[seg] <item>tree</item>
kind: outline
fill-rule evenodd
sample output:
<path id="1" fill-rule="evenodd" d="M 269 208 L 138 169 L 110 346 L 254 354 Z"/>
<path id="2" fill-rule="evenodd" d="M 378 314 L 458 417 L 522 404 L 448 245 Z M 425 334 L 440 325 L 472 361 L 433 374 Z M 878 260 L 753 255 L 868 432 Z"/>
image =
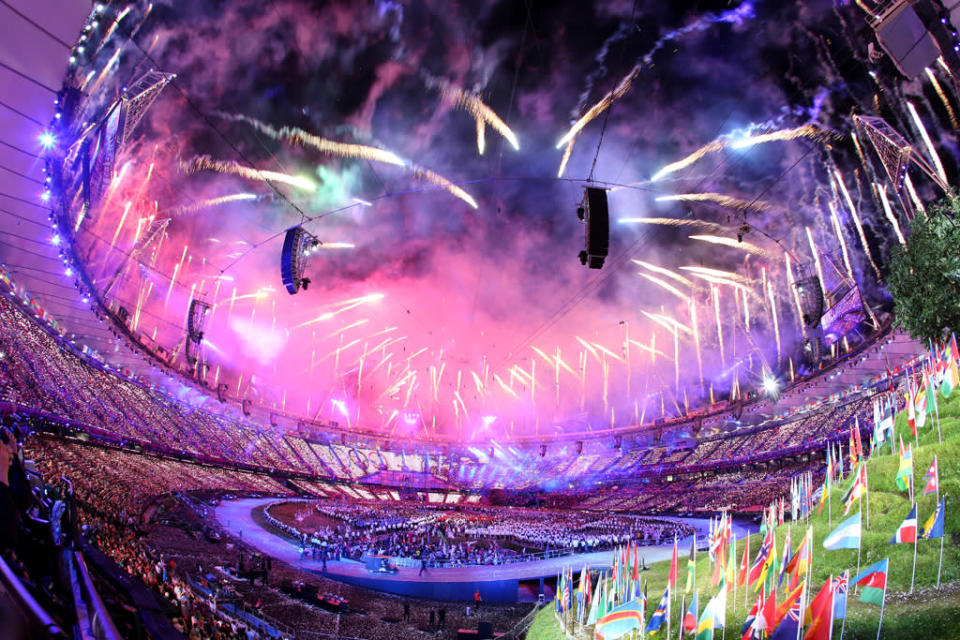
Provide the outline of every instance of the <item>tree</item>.
<path id="1" fill-rule="evenodd" d="M 960 198 L 951 196 L 940 201 L 925 215 L 921 213 L 910 223 L 910 233 L 906 246 L 897 246 L 891 253 L 888 285 L 894 300 L 895 323 L 908 331 L 913 338 L 924 341 L 944 339 L 952 331 L 960 331 L 960 220 L 956 219 L 960 211 Z"/>

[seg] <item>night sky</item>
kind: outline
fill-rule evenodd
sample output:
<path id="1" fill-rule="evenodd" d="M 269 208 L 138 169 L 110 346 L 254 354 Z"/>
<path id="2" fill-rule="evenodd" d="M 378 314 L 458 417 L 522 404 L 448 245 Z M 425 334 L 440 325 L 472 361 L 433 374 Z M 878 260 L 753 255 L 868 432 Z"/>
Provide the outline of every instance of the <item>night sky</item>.
<path id="1" fill-rule="evenodd" d="M 134 332 L 172 352 L 182 340 L 188 304 L 196 297 L 214 305 L 204 344 L 210 383 L 226 383 L 231 394 L 278 410 L 396 434 L 477 439 L 636 424 L 721 400 L 800 370 L 802 334 L 791 279 L 818 275 L 828 293 L 856 281 L 876 311 L 888 304 L 881 284 L 884 259 L 897 236 L 872 182 L 886 186 L 900 226 L 907 218 L 866 140 L 861 159 L 851 137 L 853 114 L 881 115 L 910 140 L 920 140 L 906 103 L 913 102 L 950 171 L 956 162 L 947 106 L 957 104 L 951 91 L 943 103 L 927 76 L 907 82 L 886 59 L 866 61 L 871 33 L 857 5 L 831 2 L 620 2 L 555 5 L 535 2 L 185 2 L 137 4 L 113 27 L 123 5 L 108 6 L 95 33 L 113 32 L 96 54 L 87 50 L 69 76 L 89 94 L 81 120 L 100 120 L 120 91 L 152 68 L 178 76 L 159 96 L 116 155 L 114 182 L 78 227 L 75 246 L 100 294 L 129 311 Z M 610 190 L 611 255 L 600 272 L 579 265 L 584 229 L 575 214 L 589 180 Z M 325 244 L 307 260 L 308 289 L 290 297 L 280 283 L 279 260 L 283 232 L 300 223 Z M 580 129 L 561 177 L 564 133 L 612 91 L 610 106 Z M 170 218 L 162 242 L 142 246 L 150 221 Z M 939 195 L 921 173 L 910 173 L 921 199 Z M 702 158 L 674 171 L 661 170 L 711 142 Z M 792 130 L 796 138 L 752 144 L 753 136 Z M 953 83 L 940 66 L 930 71 L 948 93 Z M 709 200 L 669 200 L 670 195 L 707 193 Z M 732 246 L 688 238 L 696 234 L 726 239 Z M 478 150 L 478 121 L 483 123 L 484 152 Z M 627 220 L 673 218 L 668 225 Z"/>

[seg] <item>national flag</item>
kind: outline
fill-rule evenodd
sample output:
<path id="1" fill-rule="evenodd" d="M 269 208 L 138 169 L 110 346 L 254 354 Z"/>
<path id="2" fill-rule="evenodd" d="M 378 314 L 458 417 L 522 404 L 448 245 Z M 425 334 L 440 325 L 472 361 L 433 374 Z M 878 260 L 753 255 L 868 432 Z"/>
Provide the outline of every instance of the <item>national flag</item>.
<path id="1" fill-rule="evenodd" d="M 940 389 L 941 394 L 944 398 L 948 398 L 953 390 L 960 382 L 960 372 L 958 372 L 958 365 L 957 348 L 955 335 L 952 335 L 949 344 L 945 345 L 942 358 L 945 363 L 945 370 L 943 373 Z"/>
<path id="2" fill-rule="evenodd" d="M 839 524 L 824 540 L 823 544 L 824 548 L 829 550 L 848 549 L 856 549 L 860 547 L 861 533 L 861 514 L 858 512 L 851 517 Z"/>
<path id="3" fill-rule="evenodd" d="M 697 629 L 696 640 L 703 640 L 712 639 L 714 629 L 725 625 L 726 603 L 726 584 L 721 584 L 720 590 L 709 601 L 701 614 Z"/>
<path id="4" fill-rule="evenodd" d="M 842 574 L 834 579 L 834 606 L 833 615 L 834 619 L 843 619 L 846 615 L 846 605 L 849 577 L 849 571 L 847 570 Z"/>
<path id="5" fill-rule="evenodd" d="M 687 576 L 685 591 L 685 593 L 690 593 L 693 588 L 693 584 L 694 580 L 696 563 L 696 533 L 694 533 L 691 539 L 691 544 L 688 557 Z"/>
<path id="6" fill-rule="evenodd" d="M 830 495 L 833 472 L 832 454 L 830 449 L 828 446 L 827 453 L 827 467 L 823 484 L 821 488 L 821 492 L 817 515 L 819 516 L 822 512 L 823 507 L 829 499 Z"/>
<path id="7" fill-rule="evenodd" d="M 855 502 L 866 492 L 866 465 L 861 463 L 857 468 L 853 475 L 854 476 L 850 486 L 845 493 L 842 499 L 845 505 L 844 515 L 847 515 Z"/>
<path id="8" fill-rule="evenodd" d="M 905 449 L 903 444 L 902 435 L 900 436 L 900 452 L 899 467 L 895 479 L 896 484 L 900 490 L 908 490 L 912 480 L 913 474 L 912 451 L 910 444 Z"/>
<path id="9" fill-rule="evenodd" d="M 698 593 L 695 591 L 689 607 L 683 618 L 682 623 L 683 630 L 688 633 L 694 633 L 697 631 L 698 621 Z"/>
<path id="10" fill-rule="evenodd" d="M 589 613 L 586 624 L 589 625 L 595 624 L 598 618 L 598 613 L 601 617 L 603 614 L 599 612 L 599 606 L 601 599 L 601 589 L 603 582 L 602 574 L 598 579 L 592 599 Z"/>
<path id="11" fill-rule="evenodd" d="M 811 538 L 809 527 L 808 531 L 795 554 L 787 562 L 785 566 L 787 572 L 791 574 L 792 578 L 789 588 L 793 589 L 801 576 L 806 574 L 808 570 L 808 554 L 809 552 L 808 539 Z"/>
<path id="12" fill-rule="evenodd" d="M 742 640 L 748 640 L 754 635 L 753 630 L 757 629 L 756 624 L 757 617 L 762 612 L 764 605 L 764 594 L 762 590 L 758 594 L 755 603 L 748 613 L 741 631 Z"/>
<path id="13" fill-rule="evenodd" d="M 675 536 L 672 552 L 670 570 L 668 580 L 668 584 L 671 589 L 676 589 L 678 578 L 678 544 L 676 534 Z"/>
<path id="14" fill-rule="evenodd" d="M 598 636 L 608 640 L 619 638 L 634 630 L 642 627 L 644 614 L 642 603 L 637 599 L 633 599 L 615 608 L 596 622 L 596 632 Z"/>
<path id="15" fill-rule="evenodd" d="M 927 404 L 926 410 L 928 414 L 936 413 L 937 409 L 937 405 L 936 394 L 934 393 L 933 380 L 928 377 L 927 382 L 926 404 Z"/>
<path id="16" fill-rule="evenodd" d="M 935 511 L 930 517 L 924 525 L 920 534 L 923 539 L 930 539 L 939 538 L 944 536 L 945 511 L 945 498 L 942 498 Z"/>
<path id="17" fill-rule="evenodd" d="M 882 605 L 884 601 L 889 559 L 887 558 L 876 563 L 867 568 L 851 580 L 851 584 L 863 587 L 859 601 L 878 605 Z"/>
<path id="18" fill-rule="evenodd" d="M 831 576 L 823 585 L 808 607 L 805 616 L 805 620 L 809 625 L 806 632 L 803 636 L 804 640 L 828 640 L 832 637 L 833 615 L 833 580 Z"/>
<path id="19" fill-rule="evenodd" d="M 778 589 L 783 583 L 783 578 L 787 572 L 786 568 L 789 560 L 791 559 L 793 554 L 792 549 L 791 540 L 790 537 L 792 536 L 789 528 L 784 541 L 783 550 L 783 557 L 784 561 L 781 565 L 778 578 L 777 585 Z"/>
<path id="20" fill-rule="evenodd" d="M 712 611 L 714 604 L 714 600 L 712 597 L 701 613 L 697 626 L 697 630 L 695 640 L 713 640 L 714 622 Z"/>
<path id="21" fill-rule="evenodd" d="M 864 455 L 858 416 L 855 416 L 854 440 L 854 444 L 856 448 L 856 458 L 858 462 L 864 459 Z"/>
<path id="22" fill-rule="evenodd" d="M 895 413 L 893 404 L 888 398 L 882 402 L 882 406 L 881 430 L 885 439 L 888 436 L 892 438 L 894 431 L 894 425 Z"/>
<path id="23" fill-rule="evenodd" d="M 750 533 L 748 532 L 746 539 L 736 584 L 740 587 L 746 586 L 746 582 L 749 566 Z"/>
<path id="24" fill-rule="evenodd" d="M 906 402 L 908 417 L 908 424 L 911 430 L 912 436 L 917 437 L 916 424 L 916 417 L 914 393 L 912 379 L 907 379 Z"/>
<path id="25" fill-rule="evenodd" d="M 925 389 L 918 387 L 914 401 L 917 427 L 921 428 L 925 426 L 927 415 L 927 395 Z"/>
<path id="26" fill-rule="evenodd" d="M 783 616 L 776 624 L 771 635 L 769 636 L 770 640 L 793 640 L 797 637 L 801 614 L 801 604 L 798 598 L 785 612 Z"/>
<path id="27" fill-rule="evenodd" d="M 934 455 L 932 463 L 924 477 L 925 487 L 923 490 L 922 495 L 927 495 L 933 493 L 939 493 L 939 480 L 937 456 Z"/>
<path id="28" fill-rule="evenodd" d="M 915 543 L 917 540 L 917 507 L 915 502 L 908 515 L 898 528 L 889 542 L 890 544 L 903 543 Z"/>
<path id="29" fill-rule="evenodd" d="M 768 635 L 775 628 L 776 622 L 776 611 L 777 607 L 776 600 L 776 590 L 771 590 L 766 596 L 754 622 L 753 628 L 757 631 L 764 632 Z"/>
<path id="30" fill-rule="evenodd" d="M 752 585 L 763 577 L 773 542 L 773 534 L 772 530 L 768 530 L 748 575 L 748 585 Z"/>
<path id="31" fill-rule="evenodd" d="M 770 628 L 776 628 L 795 605 L 798 610 L 798 620 L 799 618 L 799 600 L 806 586 L 806 582 L 804 579 L 789 591 L 782 602 L 776 606 L 775 611 L 774 625 Z"/>
<path id="32" fill-rule="evenodd" d="M 667 615 L 669 615 L 670 589 L 668 585 L 663 596 L 647 625 L 645 631 L 648 633 L 658 631 L 662 625 Z"/>

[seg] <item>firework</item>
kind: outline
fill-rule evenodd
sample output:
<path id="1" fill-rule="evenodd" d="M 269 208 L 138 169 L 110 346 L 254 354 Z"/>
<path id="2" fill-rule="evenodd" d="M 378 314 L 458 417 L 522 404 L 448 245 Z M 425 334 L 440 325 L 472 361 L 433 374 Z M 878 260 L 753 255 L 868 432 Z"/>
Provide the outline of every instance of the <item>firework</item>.
<path id="1" fill-rule="evenodd" d="M 690 297 L 685 294 L 670 284 L 654 276 L 641 272 L 638 274 L 647 279 L 680 298 L 686 302 L 690 303 Z"/>
<path id="2" fill-rule="evenodd" d="M 573 137 L 567 144 L 562 155 L 557 177 L 559 178 L 563 177 L 575 143 L 576 137 Z"/>
<path id="3" fill-rule="evenodd" d="M 441 187 L 456 197 L 469 204 L 472 208 L 477 209 L 478 205 L 474 198 L 464 190 L 451 182 L 442 176 L 428 169 L 412 165 L 412 172 L 418 178 L 423 179 L 431 183 Z"/>
<path id="4" fill-rule="evenodd" d="M 930 68 L 925 68 L 925 72 L 930 82 L 945 108 L 952 124 L 955 130 L 960 129 L 960 123 L 958 123 L 955 113 L 948 99 L 939 82 Z"/>
<path id="5" fill-rule="evenodd" d="M 734 140 L 727 137 L 722 137 L 706 144 L 681 160 L 667 165 L 651 177 L 651 181 L 656 181 L 669 174 L 687 168 L 708 154 L 720 151 L 725 148 L 744 149 L 760 144 L 778 141 L 787 141 L 803 137 L 818 140 L 826 140 L 833 136 L 812 125 L 805 125 L 800 127 L 764 133 Z"/>
<path id="6" fill-rule="evenodd" d="M 779 320 L 777 311 L 776 302 L 774 298 L 772 284 L 768 280 L 766 288 L 769 302 L 774 333 L 777 350 L 777 354 L 778 364 L 781 359 L 781 340 L 779 326 Z"/>
<path id="7" fill-rule="evenodd" d="M 911 200 L 916 210 L 922 213 L 926 214 L 925 208 L 916 191 L 908 172 L 905 176 L 904 184 L 906 185 Z"/>
<path id="8" fill-rule="evenodd" d="M 879 195 L 886 217 L 890 222 L 901 245 L 907 245 L 903 235 L 896 217 L 891 207 L 887 194 L 885 185 L 874 183 L 873 187 Z"/>
<path id="9" fill-rule="evenodd" d="M 840 191 L 843 196 L 854 223 L 868 259 L 878 278 L 881 278 L 880 271 L 874 260 L 855 206 L 849 193 L 846 187 L 842 176 L 838 170 L 834 168 L 834 176 Z"/>
<path id="10" fill-rule="evenodd" d="M 947 177 L 939 156 L 936 151 L 931 139 L 915 107 L 912 102 L 908 101 L 906 103 L 911 116 L 915 123 L 923 141 L 933 162 L 937 174 L 945 185 L 947 182 Z"/>
<path id="11" fill-rule="evenodd" d="M 635 65 L 613 90 L 607 93 L 599 102 L 594 105 L 584 114 L 556 144 L 556 148 L 558 149 L 571 142 L 583 128 L 583 127 L 602 113 L 617 99 L 623 96 L 629 89 L 633 81 L 639 73 L 641 69 L 640 65 Z"/>
<path id="12" fill-rule="evenodd" d="M 484 155 L 485 149 L 485 127 L 486 123 L 481 119 L 477 119 L 476 122 L 477 142 L 478 152 L 479 155 Z"/>
<path id="13" fill-rule="evenodd" d="M 795 307 L 796 315 L 801 333 L 803 328 L 803 315 L 799 297 L 799 293 L 797 289 L 792 271 L 792 265 L 789 253 L 784 253 L 785 268 L 788 285 L 791 291 Z"/>
<path id="14" fill-rule="evenodd" d="M 697 358 L 699 379 L 702 386 L 703 383 L 703 372 L 701 348 L 697 315 L 697 307 L 695 301 L 689 301 L 689 306 L 691 327 L 693 332 L 696 358 Z"/>
<path id="15" fill-rule="evenodd" d="M 749 284 L 749 279 L 741 275 L 734 272 L 727 271 L 710 268 L 694 266 L 683 266 L 679 269 L 690 272 L 694 275 L 701 275 L 710 277 L 719 278 L 741 285 Z"/>
<path id="16" fill-rule="evenodd" d="M 227 204 L 234 202 L 256 200 L 259 196 L 257 194 L 247 193 L 240 193 L 208 199 L 200 202 L 175 209 L 165 213 L 166 215 L 177 216 L 195 212 L 207 208 Z"/>
<path id="17" fill-rule="evenodd" d="M 855 281 L 854 275 L 848 252 L 846 243 L 838 217 L 836 208 L 832 200 L 828 200 L 828 207 L 830 211 L 832 223 L 841 248 L 842 255 L 847 272 L 851 281 Z"/>
<path id="18" fill-rule="evenodd" d="M 669 357 L 665 353 L 656 350 L 654 346 L 655 344 L 654 336 L 652 336 L 651 345 L 647 345 L 643 343 L 630 339 L 629 342 L 630 344 L 648 353 L 653 357 L 658 356 L 669 359 Z"/>
<path id="19" fill-rule="evenodd" d="M 665 268 L 638 259 L 634 259 L 631 261 L 650 270 L 670 278 L 687 286 L 694 286 L 693 282 L 682 275 Z"/>
<path id="20" fill-rule="evenodd" d="M 763 212 L 771 209 L 772 207 L 768 202 L 756 200 L 752 201 L 747 201 L 724 194 L 705 192 L 701 193 L 675 194 L 657 197 L 655 201 L 703 201 L 714 202 L 723 206 L 746 212 Z"/>
<path id="21" fill-rule="evenodd" d="M 721 358 L 721 364 L 725 369 L 725 357 L 720 308 L 719 288 L 715 286 L 711 286 L 711 296 L 712 296 L 715 313 L 717 334 Z"/>
<path id="22" fill-rule="evenodd" d="M 480 142 L 483 136 L 481 132 L 485 124 L 488 124 L 505 138 L 515 150 L 519 150 L 519 143 L 515 134 L 499 117 L 495 112 L 478 97 L 450 85 L 444 85 L 441 90 L 445 98 L 452 101 L 457 107 L 465 109 L 476 119 L 477 123 L 479 153 L 483 155 L 483 150 Z"/>
<path id="23" fill-rule="evenodd" d="M 743 250 L 749 253 L 763 257 L 768 257 L 768 252 L 754 244 L 748 242 L 737 240 L 723 236 L 707 235 L 690 235 L 689 238 L 696 240 L 730 247 Z"/>
<path id="24" fill-rule="evenodd" d="M 207 170 L 227 174 L 235 175 L 246 179 L 287 184 L 311 192 L 316 191 L 316 184 L 307 178 L 276 172 L 247 167 L 231 161 L 216 161 L 203 154 L 186 163 L 181 163 L 181 169 L 186 173 L 194 173 Z"/>
<path id="25" fill-rule="evenodd" d="M 815 268 L 820 285 L 821 291 L 826 291 L 824 278 L 818 250 L 813 239 L 812 233 L 809 227 L 805 227 L 806 234 Z"/>
<path id="26" fill-rule="evenodd" d="M 619 218 L 618 223 L 647 224 L 651 224 L 676 227 L 689 226 L 698 227 L 707 230 L 714 231 L 720 228 L 718 224 L 696 219 L 686 219 L 654 217 L 648 218 Z"/>

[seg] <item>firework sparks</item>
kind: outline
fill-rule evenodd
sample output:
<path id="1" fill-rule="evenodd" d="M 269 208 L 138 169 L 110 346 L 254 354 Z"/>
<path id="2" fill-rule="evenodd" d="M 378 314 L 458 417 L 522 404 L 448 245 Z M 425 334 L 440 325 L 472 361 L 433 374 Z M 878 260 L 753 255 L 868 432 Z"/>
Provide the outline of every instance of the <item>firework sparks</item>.
<path id="1" fill-rule="evenodd" d="M 915 107 L 912 102 L 908 101 L 906 103 L 911 116 L 915 123 L 923 141 L 933 162 L 937 174 L 945 185 L 947 182 L 947 177 L 940 158 L 936 151 L 931 139 Z"/>
<path id="2" fill-rule="evenodd" d="M 768 203 L 760 200 L 748 201 L 724 194 L 705 192 L 703 193 L 693 193 L 668 195 L 657 197 L 655 201 L 703 201 L 714 202 L 723 206 L 746 212 L 763 212 L 771 209 L 773 207 Z"/>
<path id="3" fill-rule="evenodd" d="M 805 227 L 806 234 L 818 279 L 820 284 L 821 291 L 826 291 L 822 268 L 819 255 L 819 252 L 814 242 L 811 230 L 809 227 Z"/>
<path id="4" fill-rule="evenodd" d="M 749 284 L 749 279 L 741 275 L 734 272 L 715 269 L 711 268 L 694 266 L 683 266 L 679 269 L 690 272 L 695 275 L 700 274 L 712 277 L 724 279 L 742 285 Z"/>
<path id="5" fill-rule="evenodd" d="M 764 257 L 768 257 L 768 252 L 760 247 L 751 243 L 722 236 L 708 235 L 692 235 L 688 238 L 695 240 L 726 246 L 742 250 L 752 254 Z"/>
<path id="6" fill-rule="evenodd" d="M 557 177 L 559 178 L 563 177 L 575 143 L 576 136 L 567 143 L 567 144 L 562 155 Z"/>
<path id="7" fill-rule="evenodd" d="M 834 177 L 854 222 L 861 242 L 868 259 L 878 278 L 881 278 L 880 271 L 874 260 L 855 206 L 846 186 L 842 176 L 838 170 L 834 168 Z"/>
<path id="8" fill-rule="evenodd" d="M 899 224 L 890 204 L 885 185 L 874 183 L 873 187 L 878 194 L 880 199 L 886 216 L 893 228 L 900 244 L 905 246 L 906 242 Z"/>
<path id="9" fill-rule="evenodd" d="M 708 154 L 717 152 L 729 147 L 735 149 L 746 149 L 756 145 L 778 141 L 788 141 L 803 137 L 821 141 L 830 139 L 833 135 L 812 125 L 805 125 L 800 127 L 776 131 L 734 139 L 727 137 L 722 137 L 708 143 L 682 159 L 667 165 L 651 177 L 651 181 L 656 181 L 671 173 L 677 172 L 690 166 Z"/>
<path id="10" fill-rule="evenodd" d="M 617 222 L 627 224 L 650 224 L 679 227 L 688 226 L 698 227 L 707 230 L 714 231 L 720 228 L 720 225 L 706 221 L 693 219 L 675 218 L 651 217 L 649 218 L 620 218 Z"/>
<path id="11" fill-rule="evenodd" d="M 686 302 L 690 303 L 690 297 L 682 292 L 677 288 L 661 279 L 646 273 L 641 272 L 638 274 L 647 279 L 680 298 Z"/>
<path id="12" fill-rule="evenodd" d="M 183 215 L 199 211 L 203 209 L 236 202 L 255 200 L 259 197 L 257 194 L 247 193 L 238 193 L 209 199 L 190 205 L 171 210 L 165 215 L 176 216 Z"/>
<path id="13" fill-rule="evenodd" d="M 316 183 L 306 178 L 283 173 L 247 167 L 231 161 L 215 161 L 208 156 L 204 155 L 193 158 L 190 162 L 181 163 L 181 169 L 186 173 L 196 173 L 202 171 L 213 171 L 225 174 L 235 175 L 246 179 L 287 184 L 303 190 L 312 192 L 316 190 Z"/>
<path id="14" fill-rule="evenodd" d="M 916 191 L 912 181 L 908 173 L 906 173 L 904 181 L 911 199 L 916 210 L 925 214 L 926 212 L 925 208 Z"/>
<path id="15" fill-rule="evenodd" d="M 829 200 L 827 204 L 831 214 L 831 218 L 835 233 L 841 247 L 844 263 L 849 277 L 851 281 L 855 281 L 854 275 L 848 252 L 846 243 L 839 220 L 836 208 L 832 200 Z"/>
<path id="16" fill-rule="evenodd" d="M 485 124 L 488 124 L 505 138 L 515 150 L 519 150 L 519 141 L 514 133 L 499 117 L 495 112 L 478 97 L 454 86 L 444 84 L 441 89 L 444 98 L 453 102 L 456 106 L 469 112 L 477 120 L 478 141 L 479 153 L 483 154 L 482 146 L 480 142 L 483 137 L 482 131 Z"/>
<path id="17" fill-rule="evenodd" d="M 633 81 L 639 73 L 641 69 L 640 65 L 635 65 L 613 90 L 609 92 L 598 102 L 589 109 L 570 129 L 556 144 L 556 148 L 558 149 L 570 143 L 588 123 L 606 110 L 616 100 L 624 95 L 629 89 Z"/>
<path id="18" fill-rule="evenodd" d="M 694 282 L 683 276 L 675 272 L 660 266 L 656 265 L 638 259 L 634 259 L 631 261 L 647 269 L 670 278 L 687 286 L 693 286 Z"/>
<path id="19" fill-rule="evenodd" d="M 955 113 L 948 99 L 939 82 L 933 72 L 930 68 L 925 68 L 925 72 L 930 82 L 945 108 L 952 124 L 955 130 L 960 128 L 960 123 L 958 123 Z"/>

